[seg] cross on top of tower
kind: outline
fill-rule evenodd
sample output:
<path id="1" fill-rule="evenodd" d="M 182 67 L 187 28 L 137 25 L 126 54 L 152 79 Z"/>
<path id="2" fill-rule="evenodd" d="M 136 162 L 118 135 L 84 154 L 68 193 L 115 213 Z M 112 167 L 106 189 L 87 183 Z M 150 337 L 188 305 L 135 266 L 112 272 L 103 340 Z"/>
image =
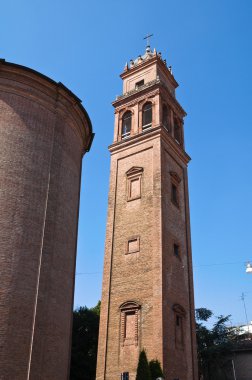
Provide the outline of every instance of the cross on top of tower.
<path id="1" fill-rule="evenodd" d="M 146 40 L 146 50 L 149 46 L 150 48 L 150 39 L 153 35 L 154 34 L 149 34 L 143 38 L 145 39 L 143 40 Z"/>
<path id="2" fill-rule="evenodd" d="M 157 53 L 156 49 L 154 47 L 153 52 L 150 46 L 150 38 L 154 35 L 152 34 L 148 34 L 142 39 L 146 40 L 146 49 L 143 55 L 140 54 L 136 59 L 130 59 L 129 65 L 127 61 L 124 67 L 124 72 L 126 72 L 131 69 L 143 63 L 152 58 L 157 57 L 166 65 L 166 60 L 162 58 L 162 56 L 161 52 Z M 171 69 L 169 66 L 169 70 L 171 73 L 172 75 Z"/>

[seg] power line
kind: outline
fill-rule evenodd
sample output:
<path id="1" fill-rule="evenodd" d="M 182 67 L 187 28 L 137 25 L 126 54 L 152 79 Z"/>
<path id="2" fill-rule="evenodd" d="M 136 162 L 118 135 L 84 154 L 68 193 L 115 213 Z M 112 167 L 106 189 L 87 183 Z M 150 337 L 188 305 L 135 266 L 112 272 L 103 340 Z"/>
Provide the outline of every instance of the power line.
<path id="1" fill-rule="evenodd" d="M 194 265 L 193 268 L 208 266 L 215 266 L 228 265 L 232 265 L 241 264 L 246 265 L 246 262 L 236 261 L 238 262 L 231 262 L 219 263 L 203 264 L 198 265 Z"/>
<path id="2" fill-rule="evenodd" d="M 230 262 L 216 263 L 204 264 L 194 265 L 193 268 L 206 267 L 216 266 L 231 265 L 241 264 L 246 265 L 247 261 L 245 262 L 246 261 L 240 262 L 242 261 L 238 261 L 234 262 Z M 103 272 L 101 271 L 97 272 L 80 272 L 76 273 L 76 277 L 78 275 L 89 275 L 100 274 Z"/>
<path id="3" fill-rule="evenodd" d="M 79 272 L 75 274 L 76 276 L 79 275 L 91 275 L 96 274 L 100 274 L 103 272 Z"/>

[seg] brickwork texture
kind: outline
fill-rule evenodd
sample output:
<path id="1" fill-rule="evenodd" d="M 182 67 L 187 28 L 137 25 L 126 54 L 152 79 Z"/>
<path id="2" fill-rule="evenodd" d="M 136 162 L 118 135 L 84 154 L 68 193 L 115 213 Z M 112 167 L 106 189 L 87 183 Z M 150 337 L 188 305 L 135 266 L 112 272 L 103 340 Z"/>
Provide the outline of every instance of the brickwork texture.
<path id="1" fill-rule="evenodd" d="M 191 251 L 188 190 L 187 179 L 187 165 L 190 159 L 184 149 L 182 119 L 186 114 L 175 98 L 175 89 L 178 85 L 162 59 L 154 53 L 148 53 L 131 64 L 131 68 L 126 67 L 122 76 L 124 94 L 113 103 L 115 110 L 115 124 L 114 141 L 110 148 L 111 157 L 110 186 L 105 251 L 97 371 L 96 380 L 118 380 L 123 373 L 129 373 L 129 380 L 135 380 L 139 354 L 141 349 L 145 349 L 149 360 L 158 359 L 162 366 L 166 380 L 197 380 L 197 368 Z M 135 186 L 140 186 L 140 196 L 130 199 L 128 173 L 141 173 Z M 148 101 L 152 108 L 152 123 L 144 130 L 143 119 L 143 108 Z M 123 136 L 123 116 L 125 112 L 131 112 L 131 129 L 127 136 Z M 135 238 L 135 248 L 132 252 L 127 252 L 127 241 Z M 169 111 L 169 120 L 164 122 L 162 110 L 165 105 Z M 172 189 L 176 190 L 177 205 L 172 199 Z M 126 310 L 127 302 L 135 306 Z M 141 80 L 144 87 L 135 86 Z M 139 194 L 139 189 L 134 188 L 135 194 Z M 133 338 L 133 328 L 135 328 L 135 338 Z"/>
<path id="2" fill-rule="evenodd" d="M 77 98 L 65 87 L 34 71 L 21 66 L 1 61 L 0 66 L 0 250 L 0 380 L 64 380 L 68 379 L 74 283 L 77 228 L 82 155 L 89 149 L 92 138 L 92 130 L 89 117 Z"/>

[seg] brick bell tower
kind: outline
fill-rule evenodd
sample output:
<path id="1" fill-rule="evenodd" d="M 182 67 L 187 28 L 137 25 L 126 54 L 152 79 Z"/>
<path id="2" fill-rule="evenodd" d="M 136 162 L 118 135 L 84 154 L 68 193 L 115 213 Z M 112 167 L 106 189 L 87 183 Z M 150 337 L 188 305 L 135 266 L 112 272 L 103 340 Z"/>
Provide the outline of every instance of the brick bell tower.
<path id="1" fill-rule="evenodd" d="M 178 86 L 171 69 L 162 58 L 161 54 L 147 46 L 145 54 L 127 63 L 121 76 L 123 83 L 123 94 L 112 103 L 115 109 L 115 126 L 113 143 L 109 148 L 111 155 L 110 185 L 104 266 L 102 300 L 96 380 L 135 379 L 139 353 L 143 348 L 147 351 L 148 360 L 158 359 L 162 366 L 166 380 L 197 380 L 197 374 L 192 262 L 191 249 L 187 172 L 187 165 L 190 159 L 184 148 L 183 119 L 186 113 L 176 99 L 175 91 Z"/>

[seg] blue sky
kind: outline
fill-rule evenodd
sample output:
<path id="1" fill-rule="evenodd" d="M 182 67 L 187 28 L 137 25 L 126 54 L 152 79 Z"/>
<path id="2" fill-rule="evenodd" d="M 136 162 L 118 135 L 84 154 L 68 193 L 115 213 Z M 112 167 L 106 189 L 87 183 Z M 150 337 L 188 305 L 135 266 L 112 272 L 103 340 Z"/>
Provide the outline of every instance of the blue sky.
<path id="1" fill-rule="evenodd" d="M 105 232 L 109 174 L 109 157 L 107 146 L 112 142 L 113 130 L 113 110 L 111 103 L 122 90 L 120 75 L 126 62 L 144 52 L 145 44 L 142 38 L 148 33 L 153 33 L 152 47 L 156 47 L 173 67 L 174 76 L 180 85 L 176 97 L 188 113 L 185 123 L 185 134 L 186 150 L 192 158 L 189 168 L 190 201 L 196 307 L 208 307 L 217 314 L 231 314 L 233 323 L 245 322 L 245 316 L 240 296 L 244 291 L 249 321 L 252 320 L 252 275 L 245 274 L 245 262 L 252 259 L 252 207 L 251 198 L 252 186 L 251 155 L 252 149 L 251 80 L 252 56 L 251 50 L 252 30 L 252 2 L 248 0 L 173 0 L 130 0 L 126 1 L 46 0 L 10 0 L 1 4 L 0 25 L 0 56 L 6 60 L 28 66 L 66 85 L 81 99 L 90 116 L 96 136 L 91 151 L 84 157 L 79 228 L 77 273 L 84 273 L 76 276 L 75 306 L 85 305 L 92 306 L 100 299 Z"/>

